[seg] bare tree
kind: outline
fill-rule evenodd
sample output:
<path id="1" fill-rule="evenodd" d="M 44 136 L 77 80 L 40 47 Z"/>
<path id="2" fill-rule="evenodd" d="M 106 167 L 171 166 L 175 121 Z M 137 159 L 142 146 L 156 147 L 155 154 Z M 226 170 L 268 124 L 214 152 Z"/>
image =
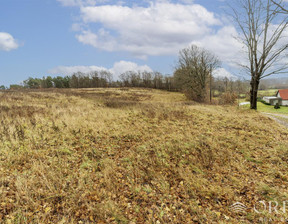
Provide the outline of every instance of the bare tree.
<path id="1" fill-rule="evenodd" d="M 279 7 L 278 12 L 276 13 L 281 13 L 288 14 L 288 10 L 286 7 L 285 9 L 284 2 L 286 1 L 281 0 L 275 1 L 277 0 L 271 0 L 275 5 Z"/>
<path id="2" fill-rule="evenodd" d="M 212 71 L 220 66 L 220 62 L 216 56 L 212 53 L 204 49 L 202 49 L 194 45 L 191 46 L 180 51 L 178 65 L 174 74 L 175 79 L 179 88 L 191 99 L 200 102 L 206 101 L 208 84 Z"/>
<path id="3" fill-rule="evenodd" d="M 283 73 L 287 72 L 287 63 L 281 63 L 281 60 L 288 46 L 287 43 L 282 43 L 282 39 L 288 24 L 287 15 L 277 13 L 282 9 L 270 0 L 237 0 L 237 5 L 232 7 L 233 16 L 241 34 L 240 40 L 246 45 L 247 53 L 248 65 L 242 64 L 243 68 L 247 70 L 251 76 L 250 89 L 250 108 L 257 110 L 257 97 L 260 80 L 265 77 L 275 74 Z"/>

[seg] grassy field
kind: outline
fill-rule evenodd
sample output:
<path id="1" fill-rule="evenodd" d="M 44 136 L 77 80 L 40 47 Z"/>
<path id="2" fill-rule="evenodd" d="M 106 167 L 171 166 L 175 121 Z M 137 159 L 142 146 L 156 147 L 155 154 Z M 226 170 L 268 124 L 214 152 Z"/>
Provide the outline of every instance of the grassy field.
<path id="1" fill-rule="evenodd" d="M 282 105 L 280 109 L 274 109 L 274 106 L 268 105 L 266 105 L 260 102 L 257 103 L 257 108 L 259 112 L 271 113 L 288 114 L 288 107 Z M 258 95 L 259 97 L 268 96 L 276 96 L 278 89 L 270 89 L 268 90 L 259 90 Z M 246 106 L 242 106 L 242 108 L 249 109 L 249 105 L 244 105 Z M 245 102 L 248 100 L 246 99 L 242 99 L 238 102 Z"/>
<path id="2" fill-rule="evenodd" d="M 182 94 L 154 90 L 134 89 L 79 89 L 75 90 L 16 91 L 0 92 L 0 223 L 128 223 L 241 223 L 256 223 L 261 218 L 285 218 L 286 214 L 271 214 L 267 211 L 260 214 L 253 212 L 253 207 L 260 200 L 281 202 L 287 199 L 288 191 L 287 157 L 288 153 L 288 131 L 271 119 L 263 116 L 257 112 L 232 107 L 200 105 L 187 102 Z M 247 213 L 237 214 L 228 207 L 236 202 L 244 203 L 247 207 Z"/>
<path id="3" fill-rule="evenodd" d="M 271 113 L 275 113 L 288 114 L 288 107 L 286 106 L 280 106 L 280 109 L 275 109 L 274 106 L 268 105 L 266 105 L 260 102 L 258 102 L 257 107 L 258 111 L 263 112 Z"/>
<path id="4" fill-rule="evenodd" d="M 259 90 L 258 93 L 259 97 L 268 96 L 276 96 L 278 89 L 269 89 L 267 90 Z"/>
<path id="5" fill-rule="evenodd" d="M 257 108 L 258 112 L 270 113 L 279 114 L 288 114 L 288 107 L 286 106 L 280 106 L 280 109 L 275 109 L 274 106 L 270 105 L 267 105 L 261 102 L 258 102 L 257 104 Z M 243 109 L 248 110 L 249 110 L 250 106 L 251 105 L 245 105 L 240 107 Z"/>

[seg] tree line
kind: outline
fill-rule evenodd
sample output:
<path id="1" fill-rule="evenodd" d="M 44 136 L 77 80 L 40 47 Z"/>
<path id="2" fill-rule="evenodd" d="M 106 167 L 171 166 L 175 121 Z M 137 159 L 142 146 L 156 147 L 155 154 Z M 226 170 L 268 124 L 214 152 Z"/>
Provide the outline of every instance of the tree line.
<path id="1" fill-rule="evenodd" d="M 88 74 L 79 72 L 71 76 L 43 77 L 42 79 L 36 78 L 30 78 L 24 81 L 23 85 L 11 85 L 10 88 L 85 88 L 110 87 L 138 87 L 162 89 L 172 91 L 182 91 L 189 99 L 200 102 L 206 102 L 210 97 L 210 101 L 215 94 L 223 93 L 244 94 L 247 88 L 247 82 L 229 80 L 225 79 L 215 79 L 213 73 L 221 64 L 219 59 L 211 52 L 193 45 L 180 51 L 178 62 L 173 75 L 169 77 L 158 72 L 140 72 L 128 71 L 120 75 L 119 81 L 113 81 L 112 74 L 108 71 L 96 71 Z M 250 92 L 250 109 L 257 109 L 257 105 L 258 91 L 261 86 L 260 81 L 266 77 L 275 74 L 288 73 L 288 65 L 287 60 L 283 60 L 287 56 L 288 45 L 284 38 L 288 27 L 288 11 L 284 0 L 236 0 L 235 5 L 231 4 L 231 13 L 240 34 L 238 40 L 244 45 L 247 63 L 239 63 L 240 67 L 250 75 Z"/>
<path id="2" fill-rule="evenodd" d="M 113 80 L 113 76 L 111 72 L 105 70 L 101 71 L 94 71 L 89 73 L 77 72 L 70 76 L 59 76 L 53 77 L 49 76 L 41 78 L 36 78 L 30 77 L 26 80 L 20 85 L 10 85 L 10 89 L 29 88 L 29 89 L 52 88 L 97 88 L 120 87 L 134 87 L 151 88 L 167 90 L 172 91 L 177 91 L 173 76 L 168 75 L 164 75 L 160 72 L 134 71 L 128 71 L 123 73 L 119 76 L 119 80 L 115 81 Z"/>
<path id="3" fill-rule="evenodd" d="M 247 81 L 229 79 L 226 77 L 222 78 L 218 78 L 211 76 L 211 72 L 218 67 L 220 63 L 214 55 L 206 50 L 195 46 L 191 46 L 179 52 L 179 63 L 173 75 L 164 75 L 159 72 L 137 71 L 129 71 L 122 73 L 117 81 L 113 81 L 113 75 L 108 71 L 96 71 L 88 73 L 78 72 L 70 76 L 59 76 L 53 77 L 49 76 L 41 78 L 36 78 L 30 77 L 20 85 L 11 85 L 10 89 L 26 88 L 31 89 L 58 88 L 98 88 L 127 87 L 150 88 L 172 91 L 180 91 L 184 93 L 188 99 L 200 102 L 209 102 L 209 89 L 212 98 L 219 97 L 225 93 L 234 94 L 234 101 L 248 92 L 249 84 Z"/>
<path id="4" fill-rule="evenodd" d="M 229 79 L 227 77 L 223 78 L 212 77 L 215 70 L 220 67 L 221 63 L 219 59 L 212 53 L 203 48 L 199 48 L 195 44 L 188 47 L 183 49 L 179 53 L 179 59 L 173 75 L 164 75 L 159 72 L 137 71 L 128 71 L 121 74 L 116 82 L 115 80 L 114 82 L 112 73 L 106 70 L 100 71 L 94 71 L 89 73 L 77 72 L 70 76 L 59 76 L 53 77 L 49 76 L 41 78 L 36 78 L 30 77 L 24 81 L 22 85 L 11 85 L 9 89 L 29 88 L 29 89 L 52 88 L 98 88 L 121 87 L 130 87 L 151 88 L 172 91 L 180 91 L 184 93 L 189 100 L 193 100 L 199 102 L 212 102 L 212 98 L 225 96 L 224 102 L 233 103 L 240 96 L 246 95 L 249 83 L 245 81 Z"/>

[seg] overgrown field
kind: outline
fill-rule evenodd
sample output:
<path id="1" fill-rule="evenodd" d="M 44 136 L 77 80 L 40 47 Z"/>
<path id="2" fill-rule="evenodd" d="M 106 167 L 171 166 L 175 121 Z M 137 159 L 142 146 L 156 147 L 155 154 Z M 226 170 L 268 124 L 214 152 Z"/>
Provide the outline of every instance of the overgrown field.
<path id="1" fill-rule="evenodd" d="M 182 94 L 154 90 L 132 89 L 89 89 L 87 90 L 61 90 L 0 92 L 0 223 L 165 223 L 241 223 L 257 223 L 260 218 L 269 217 L 278 220 L 288 216 L 280 212 L 269 214 L 269 209 L 260 214 L 253 211 L 253 206 L 263 199 L 268 204 L 270 200 L 281 202 L 288 199 L 288 175 L 287 171 L 288 153 L 288 131 L 271 119 L 247 110 L 239 110 L 235 107 L 196 105 L 186 101 Z M 236 202 L 241 202 L 247 206 L 247 213 L 237 214 L 228 207 Z"/>

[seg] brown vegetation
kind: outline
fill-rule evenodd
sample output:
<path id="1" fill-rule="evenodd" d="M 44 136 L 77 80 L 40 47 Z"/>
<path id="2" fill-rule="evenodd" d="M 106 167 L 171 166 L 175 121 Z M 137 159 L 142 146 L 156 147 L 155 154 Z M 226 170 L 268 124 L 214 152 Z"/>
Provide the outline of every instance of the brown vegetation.
<path id="1" fill-rule="evenodd" d="M 189 105 L 182 94 L 154 90 L 134 89 L 76 89 L 78 90 L 0 92 L 0 223 L 238 223 L 241 217 L 229 210 L 229 206 L 238 201 L 248 205 L 248 213 L 242 217 L 248 222 L 255 223 L 260 216 L 252 212 L 253 204 L 260 200 L 271 199 L 281 201 L 287 196 L 287 161 L 288 149 L 287 130 L 279 126 L 272 120 L 250 111 L 240 111 L 233 107 Z M 269 214 L 262 214 L 269 218 Z"/>

